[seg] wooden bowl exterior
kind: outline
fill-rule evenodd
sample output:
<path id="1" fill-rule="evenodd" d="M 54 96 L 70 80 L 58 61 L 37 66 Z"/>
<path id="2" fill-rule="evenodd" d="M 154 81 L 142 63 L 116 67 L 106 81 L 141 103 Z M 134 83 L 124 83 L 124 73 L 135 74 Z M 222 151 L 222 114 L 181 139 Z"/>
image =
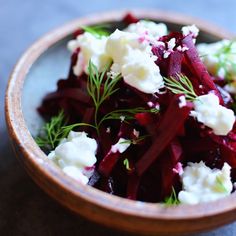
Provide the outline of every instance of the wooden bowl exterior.
<path id="1" fill-rule="evenodd" d="M 184 205 L 173 207 L 166 207 L 160 204 L 145 203 L 137 201 L 132 201 L 107 194 L 89 186 L 84 186 L 67 176 L 58 168 L 50 162 L 35 142 L 26 126 L 23 113 L 21 108 L 22 90 L 25 78 L 32 65 L 42 53 L 46 51 L 49 47 L 73 32 L 81 25 L 98 24 L 97 23 L 119 21 L 125 15 L 125 11 L 113 12 L 78 19 L 48 34 L 31 46 L 25 53 L 18 62 L 13 71 L 10 78 L 6 94 L 5 106 L 6 110 L 6 119 L 11 141 L 18 158 L 34 181 L 53 198 L 72 211 L 98 223 L 121 230 L 146 235 L 166 235 L 171 233 L 174 235 L 211 229 L 231 222 L 236 219 L 236 193 L 224 199 L 214 202 L 192 206 Z M 147 18 L 170 23 L 168 24 L 182 25 L 194 23 L 200 28 L 202 32 L 219 39 L 226 37 L 230 38 L 232 35 L 218 28 L 193 18 L 155 10 L 135 10 L 131 12 L 139 18 Z"/>

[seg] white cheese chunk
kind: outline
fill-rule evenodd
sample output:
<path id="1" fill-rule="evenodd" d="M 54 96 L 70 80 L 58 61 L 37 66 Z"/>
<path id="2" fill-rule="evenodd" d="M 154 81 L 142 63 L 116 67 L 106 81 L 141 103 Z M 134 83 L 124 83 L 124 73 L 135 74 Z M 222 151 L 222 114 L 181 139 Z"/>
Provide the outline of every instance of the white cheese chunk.
<path id="1" fill-rule="evenodd" d="M 142 38 L 142 35 L 144 39 L 145 35 L 148 39 L 152 38 L 156 39 L 160 37 L 168 34 L 167 26 L 165 24 L 161 23 L 157 23 L 150 21 L 140 20 L 139 22 L 131 24 L 125 29 L 125 31 L 139 34 Z"/>
<path id="2" fill-rule="evenodd" d="M 197 99 L 193 102 L 194 104 L 194 111 L 191 112 L 191 115 L 195 117 L 198 121 L 202 123 L 206 126 L 212 129 L 215 134 L 218 135 L 226 135 L 232 130 L 235 120 L 234 112 L 232 110 L 220 105 L 219 103 L 219 99 L 215 94 L 211 93 L 210 93 L 206 95 L 198 96 Z"/>
<path id="3" fill-rule="evenodd" d="M 164 86 L 164 82 L 162 77 L 160 73 L 159 67 L 155 63 L 156 57 L 152 53 L 150 45 L 146 43 L 142 43 L 138 41 L 138 35 L 134 33 L 124 32 L 117 30 L 109 36 L 107 41 L 106 50 L 107 54 L 112 58 L 114 63 L 111 68 L 116 73 L 120 73 L 123 77 L 125 82 L 131 86 L 145 93 L 149 93 L 151 94 L 157 92 Z"/>
<path id="4" fill-rule="evenodd" d="M 183 190 L 179 192 L 178 197 L 181 203 L 192 204 L 197 204 L 197 203 L 213 201 L 227 196 L 232 192 L 233 186 L 231 181 L 230 174 L 231 167 L 225 162 L 222 170 L 216 169 L 211 169 L 208 167 L 201 161 L 200 163 L 188 163 L 188 166 L 184 168 L 184 170 L 181 176 L 183 186 Z"/>
<path id="5" fill-rule="evenodd" d="M 181 29 L 184 36 L 186 36 L 190 34 L 195 38 L 197 37 L 199 33 L 199 29 L 194 25 L 191 25 L 187 26 L 182 27 L 182 29 Z"/>
<path id="6" fill-rule="evenodd" d="M 107 38 L 106 36 L 102 36 L 98 38 L 92 34 L 87 32 L 83 33 L 85 34 L 80 35 L 74 40 L 69 41 L 68 46 L 68 48 L 72 53 L 75 49 L 80 48 L 79 56 L 78 56 L 76 65 L 74 66 L 73 71 L 75 75 L 80 75 L 83 71 L 87 73 L 87 69 L 90 58 L 93 63 L 98 69 L 98 71 L 102 71 L 103 68 L 108 64 L 111 59 L 105 52 L 105 49 Z"/>
<path id="7" fill-rule="evenodd" d="M 132 50 L 125 58 L 126 62 L 121 67 L 121 73 L 123 77 L 125 82 L 135 88 L 145 93 L 147 93 L 151 94 L 160 91 L 158 90 L 164 86 L 163 78 L 160 73 L 160 69 L 150 57 L 148 54 L 146 54 L 139 50 Z"/>
<path id="8" fill-rule="evenodd" d="M 60 144 L 48 155 L 49 159 L 53 160 L 58 166 L 62 168 L 63 171 L 67 174 L 83 183 L 87 183 L 89 179 L 86 173 L 88 172 L 87 169 L 92 169 L 97 160 L 96 157 L 97 143 L 95 139 L 89 138 L 85 132 L 75 132 L 71 131 L 66 139 L 62 140 Z"/>
<path id="9" fill-rule="evenodd" d="M 90 59 L 100 72 L 109 61 L 113 61 L 109 74 L 113 77 L 120 73 L 124 79 L 125 82 L 131 86 L 145 93 L 152 94 L 158 92 L 165 85 L 159 69 L 155 62 L 157 58 L 152 52 L 152 44 L 155 40 L 155 44 L 163 46 L 163 42 L 158 42 L 155 38 L 167 34 L 167 29 L 165 24 L 157 24 L 153 22 L 140 21 L 136 24 L 132 24 L 124 31 L 117 30 L 107 37 L 103 36 L 99 38 L 87 32 L 78 36 L 75 40 L 71 40 L 68 44 L 68 48 L 72 53 L 78 48 L 80 48 L 76 64 L 73 68 L 74 75 L 79 75 L 83 72 L 88 72 L 87 68 Z M 174 41 L 170 40 L 169 45 L 172 51 Z"/>
<path id="10" fill-rule="evenodd" d="M 186 106 L 187 104 L 187 103 L 186 99 L 184 95 L 183 95 L 179 97 L 179 108 L 182 108 Z"/>
<path id="11" fill-rule="evenodd" d="M 120 138 L 116 144 L 112 145 L 111 152 L 115 153 L 117 152 L 121 153 L 125 152 L 130 145 L 130 140 L 124 139 L 125 138 Z"/>

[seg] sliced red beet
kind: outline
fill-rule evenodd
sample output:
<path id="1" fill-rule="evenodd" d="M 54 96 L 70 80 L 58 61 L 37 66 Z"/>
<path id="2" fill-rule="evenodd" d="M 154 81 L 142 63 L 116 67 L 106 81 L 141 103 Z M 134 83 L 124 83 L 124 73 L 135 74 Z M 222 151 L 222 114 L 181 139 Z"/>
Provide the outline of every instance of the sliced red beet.
<path id="1" fill-rule="evenodd" d="M 128 25 L 133 23 L 137 23 L 139 20 L 139 19 L 135 17 L 132 13 L 127 13 L 123 19 L 122 21 L 126 24 Z"/>
<path id="2" fill-rule="evenodd" d="M 172 140 L 168 148 L 168 152 L 162 157 L 160 161 L 160 165 L 162 166 L 161 171 L 162 184 L 161 197 L 163 199 L 171 194 L 173 188 L 179 180 L 179 175 L 177 165 L 181 160 L 181 158 L 183 154 L 183 150 L 181 145 L 178 139 L 173 139 L 175 140 Z"/>
<path id="3" fill-rule="evenodd" d="M 211 91 L 214 91 L 217 96 L 219 97 L 221 105 L 222 103 L 223 105 L 223 100 L 217 88 L 207 70 L 205 66 L 201 60 L 199 56 L 196 48 L 193 42 L 193 39 L 191 35 L 187 35 L 182 41 L 183 43 L 188 49 L 189 50 L 185 51 L 185 56 L 187 64 L 188 69 L 190 70 L 196 79 L 194 84 L 196 84 L 194 87 L 195 91 L 198 95 L 202 95 L 201 90 L 205 94 L 206 94 Z M 191 77 L 188 78 L 191 80 Z"/>
<path id="4" fill-rule="evenodd" d="M 231 165 L 234 178 L 236 181 L 236 128 L 226 136 L 217 136 L 211 133 L 209 129 L 202 129 L 200 124 L 188 115 L 193 105 L 188 102 L 186 107 L 179 108 L 179 95 L 174 95 L 170 91 L 160 94 L 146 94 L 128 85 L 122 79 L 117 85 L 119 91 L 115 93 L 100 106 L 98 114 L 98 120 L 111 111 L 118 109 L 126 109 L 140 107 L 147 109 L 156 108 L 156 105 L 160 106 L 160 111 L 157 115 L 146 112 L 136 114 L 134 120 L 126 120 L 122 123 L 118 120 L 107 120 L 100 125 L 99 134 L 92 128 L 80 127 L 75 131 L 86 131 L 91 138 L 95 138 L 98 144 L 96 169 L 89 183 L 95 187 L 109 193 L 135 200 L 154 202 L 162 201 L 165 197 L 170 195 L 173 186 L 177 192 L 180 188 L 178 169 L 181 161 L 184 165 L 189 161 L 198 162 L 202 160 L 211 168 L 221 168 L 224 161 Z M 226 82 L 213 77 L 209 75 L 199 57 L 191 36 L 184 37 L 181 33 L 171 33 L 160 39 L 165 45 L 151 47 L 153 54 L 157 56 L 155 63 L 159 66 L 161 75 L 168 77 L 183 73 L 189 78 L 193 85 L 195 92 L 199 95 L 212 91 L 219 96 L 221 102 L 223 97 L 225 104 L 230 107 L 231 103 L 230 96 L 222 88 Z M 57 91 L 47 95 L 39 109 L 41 114 L 47 118 L 57 114 L 60 109 L 64 110 L 65 116 L 69 119 L 69 123 L 76 123 L 81 122 L 94 123 L 94 105 L 87 91 L 87 75 L 84 73 L 79 76 L 74 75 L 73 68 L 76 63 L 80 50 L 79 48 L 71 55 L 71 65 L 67 80 L 58 80 Z M 139 131 L 141 136 L 147 136 L 144 140 L 130 147 L 123 153 L 111 153 L 111 146 L 119 141 L 120 137 L 133 140 L 137 137 L 133 133 L 134 128 Z M 176 38 L 176 45 L 167 59 L 163 56 L 168 46 L 168 40 Z M 139 20 L 129 13 L 120 24 L 121 28 L 126 26 Z M 177 46 L 188 47 L 187 51 L 181 52 L 177 50 Z M 124 163 L 124 159 L 128 159 L 130 171 Z M 80 30 L 76 34 L 80 34 L 84 31 Z M 221 87 L 216 87 L 214 82 Z"/>
<path id="5" fill-rule="evenodd" d="M 188 103 L 185 107 L 179 108 L 179 99 L 180 95 L 174 95 L 171 101 L 167 110 L 163 116 L 161 121 L 159 123 L 158 127 L 156 131 L 156 136 L 151 147 L 150 147 L 141 159 L 137 162 L 136 166 L 136 170 L 138 174 L 138 175 L 142 175 L 149 167 L 158 157 L 165 149 L 173 138 L 175 137 L 178 131 L 188 117 L 189 113 L 192 108 L 192 104 Z"/>
<path id="6" fill-rule="evenodd" d="M 128 180 L 127 191 L 127 198 L 133 200 L 137 200 L 137 196 L 138 190 L 140 183 L 140 177 L 134 172 L 129 176 Z"/>
<path id="7" fill-rule="evenodd" d="M 176 75 L 181 74 L 182 63 L 183 57 L 183 53 L 181 53 L 177 51 L 176 51 L 172 53 L 171 52 L 170 57 L 168 71 L 168 75 L 167 75 L 168 77 L 173 76 L 178 76 Z"/>

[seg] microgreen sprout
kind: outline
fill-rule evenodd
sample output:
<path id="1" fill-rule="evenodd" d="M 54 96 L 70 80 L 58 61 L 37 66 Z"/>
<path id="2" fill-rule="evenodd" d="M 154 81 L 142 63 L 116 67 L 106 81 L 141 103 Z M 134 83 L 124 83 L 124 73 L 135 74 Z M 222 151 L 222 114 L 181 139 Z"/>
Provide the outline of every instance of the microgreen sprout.
<path id="1" fill-rule="evenodd" d="M 174 187 L 172 187 L 172 192 L 170 196 L 165 198 L 164 203 L 166 206 L 171 206 L 180 204 L 180 202 L 177 197 L 177 195 L 175 191 Z"/>

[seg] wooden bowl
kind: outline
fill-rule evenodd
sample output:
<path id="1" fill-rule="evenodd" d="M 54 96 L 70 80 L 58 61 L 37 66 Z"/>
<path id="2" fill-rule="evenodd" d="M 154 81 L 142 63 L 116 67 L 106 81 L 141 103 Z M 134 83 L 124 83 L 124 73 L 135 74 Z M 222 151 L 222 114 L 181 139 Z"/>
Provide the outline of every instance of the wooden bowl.
<path id="1" fill-rule="evenodd" d="M 95 15 L 76 20 L 58 29 L 51 32 L 35 43 L 29 48 L 19 60 L 12 73 L 9 82 L 6 94 L 6 119 L 10 136 L 13 146 L 18 158 L 34 181 L 53 198 L 72 211 L 98 223 L 121 230 L 147 235 L 157 235 L 174 234 L 172 235 L 208 230 L 231 222 L 236 219 L 236 193 L 221 200 L 192 206 L 188 205 L 181 205 L 174 207 L 166 207 L 160 204 L 146 203 L 138 201 L 133 201 L 110 195 L 89 186 L 82 185 L 66 175 L 55 165 L 52 163 L 37 145 L 32 136 L 36 134 L 38 129 L 42 123 L 36 111 L 36 107 L 40 104 L 42 98 L 47 92 L 52 91 L 56 88 L 56 81 L 62 76 L 66 76 L 70 61 L 70 56 L 66 49 L 66 42 L 71 38 L 71 34 L 81 25 L 97 24 L 107 22 L 112 22 L 114 26 L 118 24 L 126 12 L 122 11 Z M 200 41 L 212 42 L 220 39 L 224 37 L 229 38 L 233 36 L 218 28 L 201 21 L 191 18 L 171 13 L 152 10 L 136 10 L 131 12 L 139 18 L 151 19 L 160 22 L 165 22 L 171 30 L 180 30 L 180 26 L 194 23 L 200 28 L 201 32 L 199 37 Z"/>

